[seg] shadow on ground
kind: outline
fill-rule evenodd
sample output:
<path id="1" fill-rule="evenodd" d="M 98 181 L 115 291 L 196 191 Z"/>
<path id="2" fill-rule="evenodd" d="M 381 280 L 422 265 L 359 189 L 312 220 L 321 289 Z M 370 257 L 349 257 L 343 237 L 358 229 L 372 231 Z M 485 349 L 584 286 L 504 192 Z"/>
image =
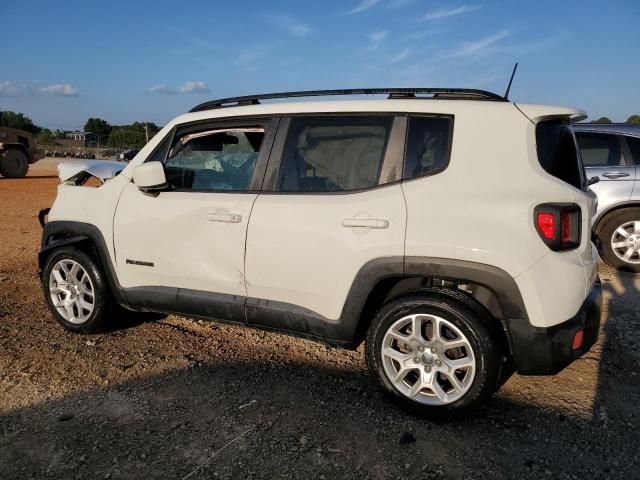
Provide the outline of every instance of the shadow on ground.
<path id="1" fill-rule="evenodd" d="M 555 379 L 516 378 L 472 418 L 449 423 L 429 421 L 408 415 L 389 403 L 375 388 L 363 370 L 352 365 L 342 368 L 332 361 L 295 360 L 260 354 L 260 350 L 278 350 L 276 335 L 265 334 L 262 341 L 245 339 L 240 330 L 216 343 L 181 332 L 179 353 L 190 350 L 190 341 L 225 350 L 183 369 L 174 369 L 160 375 L 148 375 L 102 388 L 94 387 L 31 406 L 0 413 L 0 478 L 122 478 L 227 478 L 368 478 L 381 479 L 468 478 L 527 479 L 638 478 L 640 467 L 639 405 L 640 325 L 639 276 L 603 272 L 607 317 L 602 339 L 580 363 Z M 113 357 L 120 351 L 127 327 L 138 326 L 143 330 L 150 317 L 122 317 L 111 334 L 110 348 L 98 358 L 103 364 L 117 363 Z M 599 371 L 592 411 L 585 407 L 587 393 L 571 382 L 574 377 L 592 373 Z M 38 341 L 67 342 L 70 349 L 89 340 L 56 330 L 52 324 L 50 332 Z M 133 331 L 135 342 L 152 342 L 162 353 L 167 335 L 157 337 L 156 330 L 147 328 L 147 341 Z M 79 354 L 60 357 L 88 363 L 93 357 L 78 349 Z M 55 375 L 76 375 L 73 364 Z M 176 319 L 161 327 L 171 331 L 180 325 Z M 569 390 L 569 395 L 559 402 L 561 390 Z M 41 364 L 35 368 L 47 369 L 52 366 Z M 43 329 L 36 321 L 32 328 Z"/>
<path id="2" fill-rule="evenodd" d="M 594 421 L 604 426 L 614 425 L 619 428 L 618 434 L 623 438 L 623 442 L 629 441 L 636 446 L 635 459 L 640 451 L 640 295 L 640 275 L 623 272 L 612 273 L 608 268 L 602 275 L 607 314 L 601 333 L 603 337 L 599 366 L 598 389 L 594 404 L 593 413 Z M 622 455 L 617 458 L 618 463 L 626 463 L 629 459 Z M 636 470 L 631 477 L 636 478 L 640 476 L 640 471 Z M 611 442 L 616 443 L 618 439 L 612 438 Z"/>
<path id="3" fill-rule="evenodd" d="M 502 399 L 498 396 L 474 418 L 448 423 L 432 422 L 409 416 L 388 403 L 361 372 L 301 364 L 232 363 L 196 364 L 191 368 L 173 371 L 161 376 L 142 378 L 105 389 L 94 389 L 0 415 L 0 478 L 183 478 L 209 459 L 191 478 L 415 478 L 584 478 L 633 477 L 638 473 L 640 441 L 635 428 L 609 410 L 616 407 L 613 393 L 598 405 L 608 410 L 606 421 L 577 418 L 557 410 L 541 408 Z M 601 385 L 601 393 L 612 386 L 617 391 L 619 380 L 615 376 Z M 225 444 L 251 428 L 250 431 L 213 457 Z M 638 396 L 639 385 L 627 385 L 627 393 Z"/>

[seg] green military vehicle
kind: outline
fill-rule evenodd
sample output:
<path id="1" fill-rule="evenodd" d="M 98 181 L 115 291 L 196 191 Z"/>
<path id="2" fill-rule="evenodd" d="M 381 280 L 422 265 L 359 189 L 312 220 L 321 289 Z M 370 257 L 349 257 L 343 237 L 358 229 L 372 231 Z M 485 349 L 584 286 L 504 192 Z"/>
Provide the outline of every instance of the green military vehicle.
<path id="1" fill-rule="evenodd" d="M 0 127 L 0 175 L 9 178 L 17 178 L 24 177 L 27 173 L 29 165 L 44 157 L 44 153 L 36 149 L 36 145 L 32 134 L 26 131 L 7 127 Z"/>

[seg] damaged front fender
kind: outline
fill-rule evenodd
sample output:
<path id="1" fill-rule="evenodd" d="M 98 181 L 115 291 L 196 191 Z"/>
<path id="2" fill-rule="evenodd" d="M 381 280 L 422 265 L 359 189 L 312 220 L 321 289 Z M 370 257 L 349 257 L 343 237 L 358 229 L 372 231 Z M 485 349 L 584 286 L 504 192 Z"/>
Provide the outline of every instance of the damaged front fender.
<path id="1" fill-rule="evenodd" d="M 119 174 L 127 165 L 126 163 L 106 160 L 80 160 L 76 161 L 64 162 L 58 165 L 58 176 L 63 184 L 78 185 L 84 184 L 90 177 L 94 177 L 102 184 Z"/>

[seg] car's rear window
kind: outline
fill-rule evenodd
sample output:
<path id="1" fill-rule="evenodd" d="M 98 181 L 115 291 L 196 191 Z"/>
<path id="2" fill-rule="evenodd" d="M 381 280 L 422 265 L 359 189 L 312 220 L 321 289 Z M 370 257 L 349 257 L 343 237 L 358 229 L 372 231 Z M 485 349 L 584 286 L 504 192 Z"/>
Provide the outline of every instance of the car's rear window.
<path id="1" fill-rule="evenodd" d="M 555 120 L 539 122 L 536 128 L 536 138 L 538 158 L 541 165 L 549 174 L 579 189 L 582 189 L 584 176 L 583 168 L 578 153 L 573 133 L 568 123 L 569 122 Z"/>
<path id="2" fill-rule="evenodd" d="M 448 165 L 451 148 L 452 118 L 441 116 L 411 116 L 409 122 L 403 178 L 408 179 L 438 172 L 444 169 Z"/>
<path id="3" fill-rule="evenodd" d="M 640 165 L 640 138 L 627 136 L 626 139 L 633 158 L 634 165 Z"/>

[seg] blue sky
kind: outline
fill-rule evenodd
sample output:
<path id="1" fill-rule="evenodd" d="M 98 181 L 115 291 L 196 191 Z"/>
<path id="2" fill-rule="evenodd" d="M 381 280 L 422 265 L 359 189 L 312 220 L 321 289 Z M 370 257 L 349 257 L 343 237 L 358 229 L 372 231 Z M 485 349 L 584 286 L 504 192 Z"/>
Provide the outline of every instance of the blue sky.
<path id="1" fill-rule="evenodd" d="M 493 1 L 453 0 L 235 1 L 189 1 L 175 2 L 152 1 L 105 2 L 37 1 L 0 3 L 0 58 L 0 109 L 21 111 L 46 128 L 80 129 L 89 116 L 98 116 L 114 124 L 151 120 L 161 125 L 202 101 L 212 98 L 282 90 L 394 86 L 438 86 L 483 88 L 503 93 L 514 61 L 521 62 L 510 97 L 516 101 L 575 106 L 587 110 L 592 119 L 604 115 L 623 122 L 629 115 L 640 113 L 640 1 Z"/>

